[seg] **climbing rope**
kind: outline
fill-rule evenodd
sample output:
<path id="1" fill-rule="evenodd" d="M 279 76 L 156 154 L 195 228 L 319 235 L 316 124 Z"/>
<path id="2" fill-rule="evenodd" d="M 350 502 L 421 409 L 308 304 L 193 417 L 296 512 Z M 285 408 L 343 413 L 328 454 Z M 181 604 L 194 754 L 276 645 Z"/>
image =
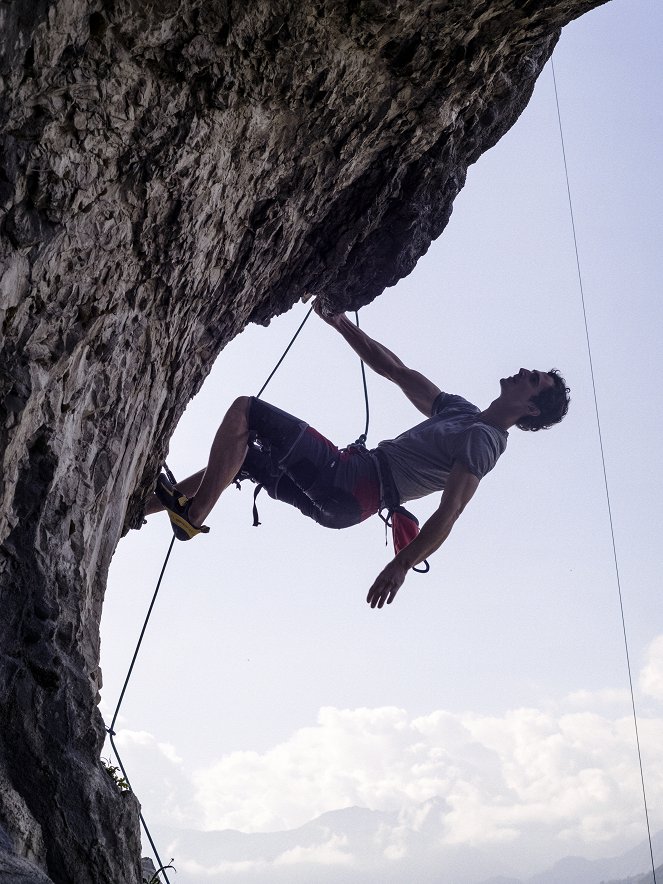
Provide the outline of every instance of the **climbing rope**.
<path id="1" fill-rule="evenodd" d="M 162 581 L 174 543 L 175 537 L 173 536 L 170 542 L 144 623 L 128 670 L 110 726 L 106 728 L 112 748 L 127 784 L 131 787 L 131 784 L 113 738 L 116 734 L 114 727 L 117 720 L 126 690 L 129 683 L 138 654 Z M 158 863 L 160 870 L 164 877 L 166 884 L 170 884 L 168 877 L 165 870 L 166 866 L 162 862 L 141 810 L 139 818 Z M 172 475 L 168 469 L 169 480 Z"/>
<path id="2" fill-rule="evenodd" d="M 360 357 L 360 363 L 365 406 L 365 427 L 364 432 L 360 435 L 355 444 L 365 445 L 368 435 L 370 414 L 369 407 L 369 402 L 366 375 L 364 362 Z M 355 311 L 355 319 L 357 328 L 360 328 L 358 311 Z"/>
<path id="3" fill-rule="evenodd" d="M 160 873 L 162 873 L 167 884 L 170 884 L 165 869 L 172 866 L 163 864 L 160 858 L 154 841 L 152 837 L 141 810 L 139 813 L 139 820 L 145 832 L 159 867 L 157 873 L 153 876 L 152 881 Z M 112 749 L 116 757 L 125 781 L 133 793 L 130 782 L 113 738 L 114 734 L 107 728 Z"/>
<path id="4" fill-rule="evenodd" d="M 255 398 L 260 399 L 267 386 L 284 360 L 314 309 L 313 306 L 311 306 L 283 353 L 257 394 Z M 364 431 L 358 438 L 354 444 L 365 445 L 367 439 L 369 427 L 370 414 L 368 392 L 364 361 L 360 359 L 360 364 L 365 405 L 365 426 Z M 356 326 L 360 327 L 358 311 L 354 311 Z M 171 484 L 176 484 L 171 474 L 168 472 L 166 467 L 167 475 Z"/>
<path id="5" fill-rule="evenodd" d="M 112 749 L 127 784 L 131 789 L 131 784 L 122 761 L 114 740 L 116 733 L 114 729 L 120 710 L 153 609 L 159 591 L 175 540 L 173 535 L 170 543 L 139 637 L 110 725 L 106 728 Z M 311 306 L 280 358 L 255 397 L 260 398 L 265 389 L 286 357 L 313 310 Z M 170 868 L 162 862 L 141 811 L 139 818 L 155 856 L 159 867 L 158 872 L 163 874 L 166 884 L 170 884 L 165 868 Z M 365 430 L 355 444 L 365 444 L 369 426 L 369 405 L 364 363 L 360 359 L 366 412 Z M 163 467 L 169 482 L 176 487 L 176 479 L 165 462 Z M 355 311 L 356 323 L 359 328 L 358 312 Z"/>
<path id="6" fill-rule="evenodd" d="M 602 434 L 602 431 L 589 331 L 575 223 L 560 107 L 554 63 L 551 57 L 551 66 L 566 184 L 571 225 L 574 244 L 577 274 L 580 292 L 596 419 L 609 523 L 611 536 L 614 566 L 615 570 L 629 684 L 641 784 L 653 880 L 653 884 L 657 884 L 644 774 L 629 649 L 618 559 Z"/>
<path id="7" fill-rule="evenodd" d="M 311 306 L 287 347 L 278 361 L 272 371 L 256 396 L 257 400 L 261 398 L 262 394 L 276 372 L 284 360 L 287 354 L 293 345 L 299 334 L 313 311 L 313 306 Z"/>

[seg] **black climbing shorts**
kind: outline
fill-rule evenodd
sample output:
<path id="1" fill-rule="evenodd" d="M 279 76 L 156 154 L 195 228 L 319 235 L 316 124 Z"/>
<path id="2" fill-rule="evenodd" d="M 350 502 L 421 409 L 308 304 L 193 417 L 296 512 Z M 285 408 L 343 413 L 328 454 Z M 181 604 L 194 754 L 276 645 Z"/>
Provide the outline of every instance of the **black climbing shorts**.
<path id="1" fill-rule="evenodd" d="M 242 468 L 254 481 L 262 485 L 271 497 L 297 507 L 302 513 L 325 527 L 341 529 L 356 524 L 379 511 L 380 503 L 380 484 L 377 469 L 372 457 L 365 448 L 353 445 L 341 450 L 305 422 L 261 400 L 251 397 L 249 409 L 249 449 Z"/>

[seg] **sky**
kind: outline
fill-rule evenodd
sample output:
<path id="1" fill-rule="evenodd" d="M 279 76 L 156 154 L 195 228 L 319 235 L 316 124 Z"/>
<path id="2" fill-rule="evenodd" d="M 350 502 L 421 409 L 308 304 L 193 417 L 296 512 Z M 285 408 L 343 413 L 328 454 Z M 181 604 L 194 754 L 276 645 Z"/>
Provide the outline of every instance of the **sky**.
<path id="1" fill-rule="evenodd" d="M 599 437 L 550 63 L 541 74 L 533 98 L 511 131 L 471 168 L 447 229 L 409 276 L 359 313 L 362 327 L 437 384 L 484 407 L 499 393 L 499 379 L 521 368 L 561 369 L 573 392 L 568 419 L 545 433 L 510 432 L 507 451 L 482 485 L 425 575 L 410 574 L 392 606 L 377 611 L 364 603 L 369 586 L 391 556 L 379 518 L 342 532 L 325 530 L 263 494 L 259 499 L 262 526 L 252 527 L 252 487 L 228 490 L 208 520 L 210 535 L 176 544 L 116 726 L 118 747 L 153 834 L 163 832 L 162 859 L 174 856 L 178 882 L 244 880 L 242 863 L 201 864 L 171 829 L 273 832 L 302 826 L 322 813 L 352 806 L 399 814 L 400 826 L 387 837 L 382 862 L 408 862 L 408 833 L 425 831 L 431 843 L 496 850 L 519 875 L 532 874 L 565 855 L 610 856 L 647 838 L 602 457 L 603 448 L 652 831 L 663 829 L 663 612 L 659 442 L 663 429 L 659 379 L 663 373 L 661 236 L 663 113 L 661 102 L 663 6 L 653 0 L 614 0 L 566 27 L 554 55 L 601 429 Z M 263 397 L 304 419 L 342 446 L 364 430 L 360 362 L 332 329 L 313 316 Z M 225 349 L 172 437 L 168 464 L 179 479 L 202 467 L 219 420 L 236 396 L 258 391 L 309 308 L 301 303 L 266 327 L 251 327 Z M 102 624 L 103 712 L 110 721 L 171 536 L 164 514 L 122 540 L 112 564 Z M 393 385 L 369 373 L 370 447 L 420 421 L 418 414 Z M 329 843 L 306 855 L 306 862 L 347 882 L 361 857 L 345 843 Z M 410 507 L 422 520 L 440 503 L 434 496 Z M 257 880 L 278 880 L 268 867 Z"/>

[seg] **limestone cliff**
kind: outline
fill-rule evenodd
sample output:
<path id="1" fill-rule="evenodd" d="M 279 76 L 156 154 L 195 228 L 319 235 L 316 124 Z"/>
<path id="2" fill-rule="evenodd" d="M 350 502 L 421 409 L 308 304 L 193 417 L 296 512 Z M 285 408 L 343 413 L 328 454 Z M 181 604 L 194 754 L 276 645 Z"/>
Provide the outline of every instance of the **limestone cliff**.
<path id="1" fill-rule="evenodd" d="M 603 0 L 217 0 L 0 0 L 0 319 L 2 330 L 0 369 L 0 638 L 0 878 L 3 882 L 51 880 L 60 884 L 135 884 L 141 873 L 136 799 L 118 792 L 98 762 L 105 729 L 97 710 L 99 623 L 109 561 L 124 528 L 140 525 L 141 509 L 176 423 L 222 347 L 249 322 L 265 323 L 309 292 L 320 292 L 336 308 L 363 305 L 407 273 L 445 226 L 469 165 L 500 138 L 520 114 L 564 24 Z"/>

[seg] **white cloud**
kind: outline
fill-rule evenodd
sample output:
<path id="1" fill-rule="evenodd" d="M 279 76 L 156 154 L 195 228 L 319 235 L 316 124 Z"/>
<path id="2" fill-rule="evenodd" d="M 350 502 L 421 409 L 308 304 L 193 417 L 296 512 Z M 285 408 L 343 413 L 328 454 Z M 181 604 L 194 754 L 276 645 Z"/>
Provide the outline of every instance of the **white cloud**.
<path id="1" fill-rule="evenodd" d="M 428 801 L 437 802 L 437 836 L 441 842 L 476 845 L 509 841 L 519 837 L 529 825 L 544 825 L 568 841 L 609 841 L 639 818 L 641 801 L 632 719 L 627 715 L 615 719 L 593 712 L 514 709 L 499 717 L 465 713 L 455 715 L 442 711 L 411 719 L 402 709 L 388 708 L 344 710 L 321 709 L 316 726 L 297 730 L 289 740 L 263 753 L 235 752 L 195 775 L 196 794 L 207 828 L 237 828 L 247 831 L 266 831 L 296 827 L 324 812 L 354 804 L 382 811 L 412 811 L 415 816 L 402 826 L 412 833 L 422 826 L 420 816 Z M 652 757 L 652 806 L 661 806 L 663 776 L 657 756 Z M 649 742 L 663 739 L 663 720 L 642 722 Z M 388 854 L 402 855 L 406 841 L 402 832 L 388 844 Z"/>
<path id="2" fill-rule="evenodd" d="M 275 869 L 286 869 L 299 866 L 316 865 L 349 868 L 353 866 L 355 861 L 348 849 L 348 838 L 327 832 L 326 837 L 317 844 L 304 846 L 299 846 L 283 851 L 271 860 L 261 859 L 225 860 L 208 864 L 182 855 L 182 849 L 177 840 L 168 845 L 168 853 L 180 855 L 176 865 L 178 872 L 186 872 L 199 880 L 206 877 L 215 879 L 219 876 L 239 876 L 260 874 L 262 881 L 273 875 Z"/>
<path id="3" fill-rule="evenodd" d="M 421 849 L 452 850 L 464 847 L 499 850 L 517 849 L 548 856 L 636 842 L 642 838 L 642 795 L 630 702 L 622 691 L 575 692 L 556 704 L 546 699 L 540 708 L 511 709 L 500 716 L 440 710 L 414 717 L 399 708 L 320 709 L 316 724 L 297 730 L 285 741 L 263 752 L 241 751 L 230 753 L 210 766 L 192 771 L 173 746 L 144 731 L 121 731 L 116 738 L 130 773 L 157 768 L 159 773 L 134 786 L 147 807 L 155 807 L 162 822 L 210 829 L 267 832 L 294 829 L 328 811 L 354 806 L 385 812 L 369 839 L 348 843 L 343 832 L 330 828 L 268 859 L 254 856 L 187 868 L 194 875 L 262 873 L 310 864 L 343 868 L 371 856 L 389 864 L 409 860 Z M 663 827 L 663 761 L 658 748 L 663 742 L 663 718 L 640 717 L 639 724 L 652 828 Z M 663 636 L 652 643 L 640 682 L 652 697 L 662 690 Z M 166 767 L 153 764 L 155 752 L 168 762 Z"/>
<path id="4" fill-rule="evenodd" d="M 321 844 L 306 847 L 300 846 L 287 851 L 278 856 L 274 862 L 277 866 L 282 865 L 311 864 L 352 866 L 354 862 L 352 854 L 348 852 L 348 839 L 344 836 L 332 835 L 328 840 Z"/>
<path id="5" fill-rule="evenodd" d="M 121 748 L 125 748 L 132 745 L 155 749 L 165 758 L 173 764 L 181 764 L 183 759 L 177 754 L 175 747 L 171 744 L 157 740 L 155 736 L 146 731 L 138 731 L 124 730 L 119 732 L 116 738 L 116 744 Z"/>
<path id="6" fill-rule="evenodd" d="M 199 880 L 203 877 L 214 878 L 220 875 L 240 875 L 248 873 L 259 873 L 268 874 L 271 864 L 265 861 L 246 860 L 242 861 L 226 861 L 209 865 L 204 864 L 192 859 L 186 858 L 178 861 L 176 868 L 180 872 L 185 872 L 195 877 L 194 880 Z"/>
<path id="7" fill-rule="evenodd" d="M 663 635 L 657 637 L 650 645 L 648 650 L 647 661 L 640 675 L 640 686 L 642 691 L 646 694 L 655 699 L 663 701 Z"/>

